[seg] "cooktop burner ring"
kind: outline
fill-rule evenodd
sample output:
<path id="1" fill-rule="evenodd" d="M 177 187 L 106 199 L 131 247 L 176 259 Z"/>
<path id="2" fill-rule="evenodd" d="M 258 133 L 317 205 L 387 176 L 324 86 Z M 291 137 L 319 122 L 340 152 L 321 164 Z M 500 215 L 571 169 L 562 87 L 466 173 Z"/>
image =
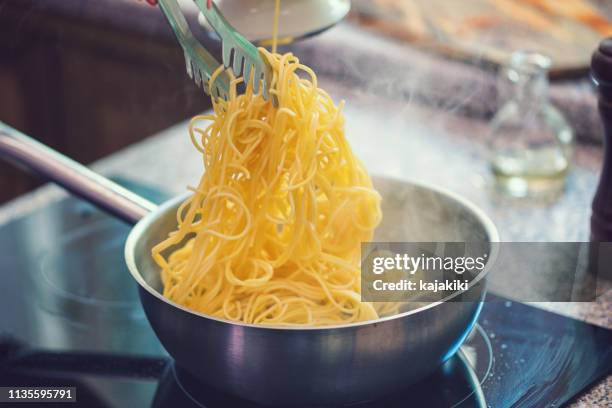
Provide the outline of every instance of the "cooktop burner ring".
<path id="1" fill-rule="evenodd" d="M 183 383 L 183 381 L 179 378 L 179 374 L 177 372 L 176 365 L 174 361 L 170 364 L 170 368 L 173 377 L 177 385 L 184 394 L 186 396 L 198 407 L 207 408 L 207 407 L 199 402 L 197 398 L 192 395 L 192 394 Z"/>
<path id="2" fill-rule="evenodd" d="M 60 236 L 53 246 L 45 248 L 38 253 L 38 266 L 30 278 L 42 297 L 48 298 L 42 306 L 52 312 L 71 318 L 70 310 L 62 309 L 68 304 L 103 311 L 130 319 L 144 319 L 144 314 L 140 313 L 140 303 L 133 282 L 123 278 L 129 273 L 123 261 L 123 249 L 126 235 L 129 228 L 116 220 L 105 218 L 88 222 L 70 229 Z M 114 266 L 109 268 L 109 264 Z"/>
<path id="3" fill-rule="evenodd" d="M 475 388 L 472 393 L 467 395 L 449 408 L 453 408 L 457 407 L 473 395 L 477 394 L 476 397 L 479 406 L 488 407 L 481 386 L 487 381 L 491 374 L 495 361 L 492 345 L 489 337 L 481 325 L 477 323 L 465 342 L 458 351 L 457 355 L 465 360 L 465 363 L 473 369 L 472 373 L 477 377 L 473 380 L 479 384 L 479 387 Z M 483 365 L 482 373 L 478 373 L 477 369 L 477 359 L 479 355 L 486 356 L 486 361 Z M 483 349 L 478 352 L 478 345 Z M 476 344 L 481 341 L 483 344 Z M 474 353 L 469 352 L 474 349 Z"/>
<path id="4" fill-rule="evenodd" d="M 442 390 L 441 394 L 446 394 L 444 401 L 444 406 L 451 407 L 458 407 L 470 398 L 477 407 L 488 407 L 481 387 L 491 375 L 494 364 L 494 360 L 491 342 L 484 329 L 477 324 L 462 346 L 457 354 L 448 361 L 432 376 L 415 385 L 409 386 L 398 394 L 388 396 L 376 401 L 353 403 L 344 406 L 355 408 L 369 408 L 383 404 L 390 407 L 395 403 L 405 402 L 409 398 L 414 398 L 414 391 L 422 388 L 428 389 L 423 383 L 436 384 L 430 388 L 440 385 L 440 378 L 447 381 L 441 385 Z M 171 396 L 175 402 L 178 392 L 182 401 L 194 407 L 213 408 L 224 406 L 249 407 L 259 407 L 259 405 L 224 394 L 199 383 L 189 374 L 172 362 L 169 366 L 165 375 L 166 381 L 174 383 L 160 386 L 156 400 L 162 407 L 164 398 Z M 419 398 L 426 398 L 427 391 Z"/>

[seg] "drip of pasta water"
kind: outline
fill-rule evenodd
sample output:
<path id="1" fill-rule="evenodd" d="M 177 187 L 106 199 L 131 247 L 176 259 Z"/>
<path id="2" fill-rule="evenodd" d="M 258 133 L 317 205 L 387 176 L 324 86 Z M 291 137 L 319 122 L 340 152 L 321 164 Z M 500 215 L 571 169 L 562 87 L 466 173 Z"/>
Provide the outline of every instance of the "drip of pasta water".
<path id="1" fill-rule="evenodd" d="M 393 311 L 394 305 L 377 306 L 360 301 L 360 242 L 369 241 L 381 219 L 380 199 L 363 165 L 354 155 L 344 135 L 343 102 L 337 107 L 328 94 L 318 87 L 316 74 L 291 54 L 280 55 L 261 48 L 261 54 L 270 64 L 273 74 L 270 90 L 278 102 L 277 106 L 254 92 L 249 84 L 243 94 L 237 94 L 236 87 L 243 79 L 232 81 L 229 100 L 213 100 L 213 114 L 194 117 L 188 127 L 192 142 L 202 155 L 205 171 L 192 196 L 181 205 L 177 213 L 177 229 L 153 249 L 153 258 L 161 268 L 164 296 L 195 311 L 224 319 L 264 325 L 331 325 L 375 319 L 381 314 Z M 273 49 L 276 44 L 276 28 L 273 37 Z M 211 79 L 212 84 L 222 68 Z"/>
<path id="2" fill-rule="evenodd" d="M 272 38 L 271 51 L 274 55 L 277 51 L 278 39 L 279 24 L 280 18 L 280 0 L 275 0 L 273 27 Z"/>

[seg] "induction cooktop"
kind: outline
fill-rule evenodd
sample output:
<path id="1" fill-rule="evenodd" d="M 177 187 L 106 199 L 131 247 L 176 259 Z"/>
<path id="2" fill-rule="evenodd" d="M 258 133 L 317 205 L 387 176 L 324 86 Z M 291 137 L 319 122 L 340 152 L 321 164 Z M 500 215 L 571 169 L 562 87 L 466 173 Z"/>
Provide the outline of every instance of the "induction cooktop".
<path id="1" fill-rule="evenodd" d="M 257 407 L 253 403 L 237 399 L 200 384 L 175 365 L 158 343 L 139 306 L 136 288 L 123 264 L 123 243 L 130 228 L 76 199 L 68 198 L 0 227 L 0 267 L 4 281 L 0 288 L 0 386 L 71 386 L 77 388 L 77 407 Z M 556 407 L 565 404 L 586 388 L 612 371 L 612 331 L 489 294 L 478 324 L 458 353 L 428 378 L 417 384 L 408 384 L 403 392 L 375 401 L 363 401 L 350 407 Z M 160 202 L 165 196 L 154 190 L 120 179 L 124 185 Z"/>

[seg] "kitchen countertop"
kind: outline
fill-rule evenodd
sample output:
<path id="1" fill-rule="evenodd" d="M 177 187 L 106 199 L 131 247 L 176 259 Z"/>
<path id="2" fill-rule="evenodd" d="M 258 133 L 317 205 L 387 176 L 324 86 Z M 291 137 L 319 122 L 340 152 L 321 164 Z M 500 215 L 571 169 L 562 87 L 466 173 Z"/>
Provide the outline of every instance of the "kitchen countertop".
<path id="1" fill-rule="evenodd" d="M 601 165 L 601 150 L 596 146 L 578 145 L 574 167 L 569 177 L 566 191 L 558 200 L 546 203 L 511 200 L 501 197 L 495 193 L 486 163 L 484 143 L 487 133 L 487 123 L 435 109 L 425 108 L 408 99 L 382 98 L 359 87 L 349 86 L 330 77 L 320 76 L 320 84 L 337 99 L 346 99 L 348 103 L 346 108 L 347 136 L 355 151 L 372 174 L 423 181 L 447 188 L 468 198 L 489 214 L 499 229 L 502 241 L 588 241 L 590 205 L 597 182 L 597 172 Z M 94 164 L 93 168 L 106 175 L 119 175 L 164 189 L 171 193 L 184 192 L 187 186 L 197 184 L 202 168 L 201 160 L 189 140 L 186 123 L 181 123 Z M 535 305 L 553 311 L 612 329 L 612 292 L 607 285 L 596 301 L 589 303 L 548 303 Z M 53 186 L 45 186 L 0 207 L 0 224 L 29 213 L 63 197 L 65 193 Z M 594 407 L 611 406 L 612 375 L 573 402 L 572 407 Z"/>

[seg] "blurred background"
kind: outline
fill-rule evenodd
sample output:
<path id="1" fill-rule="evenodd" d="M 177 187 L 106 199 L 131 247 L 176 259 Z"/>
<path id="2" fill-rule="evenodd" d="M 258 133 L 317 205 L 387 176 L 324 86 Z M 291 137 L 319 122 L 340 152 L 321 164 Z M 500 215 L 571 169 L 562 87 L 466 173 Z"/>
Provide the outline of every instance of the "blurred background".
<path id="1" fill-rule="evenodd" d="M 334 84 L 401 101 L 400 110 L 413 104 L 484 122 L 490 121 L 508 97 L 499 98 L 499 68 L 508 65 L 513 50 L 524 49 L 543 53 L 552 60 L 549 73 L 552 83 L 549 93 L 552 102 L 569 122 L 579 141 L 596 146 L 601 144 L 601 130 L 595 107 L 595 94 L 588 77 L 590 55 L 601 38 L 612 35 L 612 3 L 605 0 L 474 0 L 466 1 L 424 0 L 354 0 L 348 19 L 339 28 L 290 47 L 323 77 L 333 78 Z M 155 0 L 4 0 L 0 5 L 0 90 L 0 119 L 81 162 L 89 163 L 207 109 L 209 100 L 185 75 L 183 55 Z M 0 163 L 0 203 L 36 187 L 39 181 L 5 163 Z M 197 23 L 197 10 L 190 0 L 181 3 L 196 35 L 212 50 L 219 50 L 215 37 Z"/>

